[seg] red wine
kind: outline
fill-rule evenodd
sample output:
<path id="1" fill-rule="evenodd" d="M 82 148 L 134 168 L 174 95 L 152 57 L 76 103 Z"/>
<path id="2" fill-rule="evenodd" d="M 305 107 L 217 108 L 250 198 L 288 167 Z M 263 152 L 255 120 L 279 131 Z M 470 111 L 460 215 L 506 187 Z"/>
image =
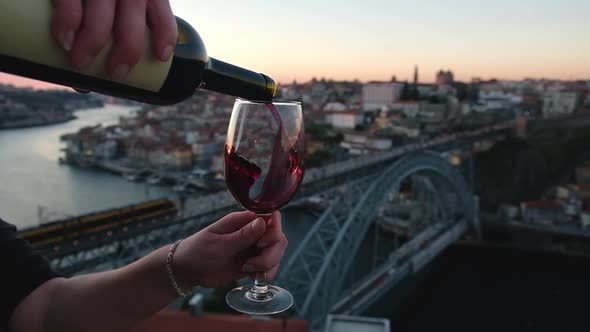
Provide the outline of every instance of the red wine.
<path id="1" fill-rule="evenodd" d="M 272 104 L 266 104 L 280 128 L 275 136 L 269 169 L 264 177 L 261 168 L 236 152 L 234 147 L 225 146 L 225 173 L 227 187 L 233 195 L 245 208 L 258 214 L 269 214 L 279 209 L 290 201 L 296 193 L 304 177 L 303 157 L 304 159 L 303 128 L 298 136 L 295 144 L 291 144 L 285 130 L 279 113 Z"/>

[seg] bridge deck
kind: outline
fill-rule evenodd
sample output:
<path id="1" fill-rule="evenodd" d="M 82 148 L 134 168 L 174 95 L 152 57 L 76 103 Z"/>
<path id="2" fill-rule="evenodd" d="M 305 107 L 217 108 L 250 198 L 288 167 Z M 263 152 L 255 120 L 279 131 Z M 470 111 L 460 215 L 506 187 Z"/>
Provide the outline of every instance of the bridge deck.
<path id="1" fill-rule="evenodd" d="M 389 262 L 353 286 L 349 292 L 344 292 L 346 295 L 333 306 L 332 312 L 339 314 L 358 314 L 362 312 L 378 299 L 385 292 L 410 275 L 418 272 L 449 246 L 458 240 L 468 229 L 468 223 L 464 220 L 451 225 L 434 225 L 425 230 L 394 252 L 389 259 Z"/>

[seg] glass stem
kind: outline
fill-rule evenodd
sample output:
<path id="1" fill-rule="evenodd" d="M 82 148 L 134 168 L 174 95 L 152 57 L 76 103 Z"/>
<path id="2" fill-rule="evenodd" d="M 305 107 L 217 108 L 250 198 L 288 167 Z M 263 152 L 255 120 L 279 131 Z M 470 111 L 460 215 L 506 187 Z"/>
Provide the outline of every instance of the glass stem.
<path id="1" fill-rule="evenodd" d="M 255 276 L 254 283 L 250 291 L 252 293 L 252 297 L 258 300 L 268 300 L 273 296 L 268 287 L 266 272 L 257 272 Z M 267 224 L 270 220 L 271 214 L 263 215 L 265 214 L 257 214 L 257 217 L 263 218 Z"/>
<path id="2" fill-rule="evenodd" d="M 267 285 L 266 274 L 267 273 L 261 272 L 257 272 L 255 277 L 254 284 L 250 290 L 252 294 L 253 297 L 258 300 L 263 300 L 267 299 L 272 296 Z"/>

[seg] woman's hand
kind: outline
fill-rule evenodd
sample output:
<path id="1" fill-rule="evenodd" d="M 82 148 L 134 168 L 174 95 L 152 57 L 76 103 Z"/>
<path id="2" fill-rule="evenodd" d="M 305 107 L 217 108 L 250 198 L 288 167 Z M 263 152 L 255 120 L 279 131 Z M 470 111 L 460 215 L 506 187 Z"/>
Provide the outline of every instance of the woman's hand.
<path id="1" fill-rule="evenodd" d="M 267 222 L 262 218 L 256 218 L 254 213 L 248 211 L 229 214 L 213 224 L 183 241 L 178 248 L 174 257 L 173 270 L 178 272 L 178 278 L 182 289 L 189 289 L 196 285 L 207 287 L 218 287 L 257 272 L 267 272 L 267 277 L 270 281 L 276 276 L 280 262 L 287 246 L 287 240 L 282 231 L 280 213 L 275 211 Z"/>
<path id="2" fill-rule="evenodd" d="M 69 52 L 71 65 L 80 70 L 84 70 L 91 65 L 98 54 L 106 45 L 111 35 L 113 36 L 113 46 L 106 64 L 106 70 L 116 80 L 123 80 L 139 60 L 144 50 L 145 32 L 148 26 L 151 30 L 153 52 L 162 61 L 167 61 L 173 53 L 177 38 L 177 26 L 168 0 L 52 0 L 53 6 L 53 14 L 51 24 L 51 31 L 53 36 L 64 49 Z"/>

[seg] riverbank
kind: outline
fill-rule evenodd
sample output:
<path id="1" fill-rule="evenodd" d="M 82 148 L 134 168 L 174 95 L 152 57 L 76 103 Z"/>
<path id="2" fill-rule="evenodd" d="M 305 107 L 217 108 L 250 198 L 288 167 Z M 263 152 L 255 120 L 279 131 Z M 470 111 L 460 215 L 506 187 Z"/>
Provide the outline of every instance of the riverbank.
<path id="1" fill-rule="evenodd" d="M 20 121 L 15 121 L 7 123 L 6 122 L 0 123 L 0 130 L 17 129 L 22 129 L 36 127 L 48 126 L 52 125 L 61 124 L 77 119 L 76 115 L 70 114 L 71 115 L 61 118 L 54 119 L 38 118 L 33 118 Z"/>

